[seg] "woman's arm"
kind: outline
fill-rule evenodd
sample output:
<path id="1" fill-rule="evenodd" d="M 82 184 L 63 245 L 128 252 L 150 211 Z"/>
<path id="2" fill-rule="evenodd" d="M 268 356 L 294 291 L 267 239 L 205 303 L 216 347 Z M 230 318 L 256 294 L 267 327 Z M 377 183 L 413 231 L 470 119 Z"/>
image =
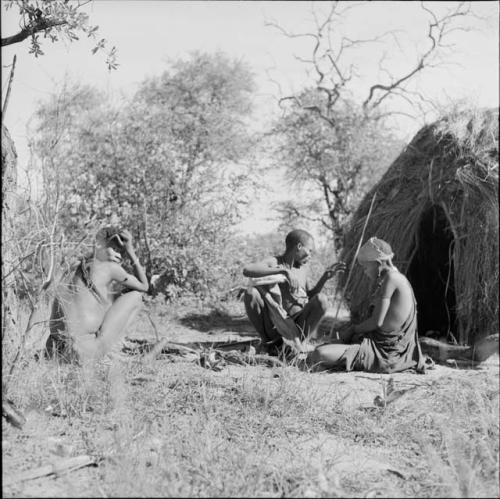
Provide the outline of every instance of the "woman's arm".
<path id="1" fill-rule="evenodd" d="M 355 333 L 366 333 L 380 328 L 383 324 L 391 303 L 391 298 L 396 288 L 396 283 L 389 273 L 382 283 L 379 297 L 376 299 L 374 309 L 370 317 L 361 323 L 354 326 L 353 329 Z"/>
<path id="2" fill-rule="evenodd" d="M 128 273 L 119 265 L 113 265 L 111 274 L 112 278 L 119 282 L 121 284 L 130 289 L 145 292 L 149 289 L 149 284 L 145 273 L 134 250 L 132 243 L 132 238 L 131 233 L 127 230 L 123 230 L 119 234 L 126 252 L 131 260 L 135 270 L 136 276 L 134 276 Z"/>
<path id="3" fill-rule="evenodd" d="M 111 275 L 112 279 L 113 279 L 125 287 L 130 289 L 139 291 L 144 292 L 148 291 L 149 287 L 146 276 L 142 270 L 142 274 L 144 275 L 144 280 L 141 280 L 131 274 L 127 273 L 121 266 L 117 264 L 113 264 Z M 141 265 L 139 264 L 138 259 L 134 265 L 137 271 L 137 267 Z"/>

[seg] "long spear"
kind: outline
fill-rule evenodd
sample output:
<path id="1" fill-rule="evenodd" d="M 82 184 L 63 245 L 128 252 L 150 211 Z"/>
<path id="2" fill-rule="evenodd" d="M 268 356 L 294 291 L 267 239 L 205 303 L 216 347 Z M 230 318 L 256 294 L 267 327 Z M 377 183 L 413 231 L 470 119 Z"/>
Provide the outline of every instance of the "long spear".
<path id="1" fill-rule="evenodd" d="M 338 301 L 337 308 L 335 316 L 335 322 L 337 319 L 341 303 L 347 289 L 352 273 L 356 260 L 358 254 L 363 240 L 364 236 L 371 214 L 374 203 L 377 193 L 375 192 L 371 202 L 370 206 L 358 244 L 354 257 L 352 261 L 348 276 L 346 282 L 342 291 L 341 299 Z M 332 331 L 334 326 L 332 324 Z"/>

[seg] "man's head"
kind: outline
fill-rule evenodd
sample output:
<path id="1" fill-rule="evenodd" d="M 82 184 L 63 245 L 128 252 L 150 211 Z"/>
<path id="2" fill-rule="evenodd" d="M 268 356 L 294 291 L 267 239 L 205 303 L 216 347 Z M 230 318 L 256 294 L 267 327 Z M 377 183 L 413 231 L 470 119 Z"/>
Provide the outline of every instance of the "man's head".
<path id="1" fill-rule="evenodd" d="M 113 261 L 119 263 L 122 261 L 123 242 L 121 241 L 120 234 L 121 230 L 117 227 L 109 226 L 101 229 L 97 232 L 95 242 L 95 254 L 98 259 L 106 261 Z"/>
<path id="2" fill-rule="evenodd" d="M 376 279 L 381 270 L 382 267 L 388 266 L 392 266 L 392 259 L 394 255 L 391 246 L 385 241 L 372 236 L 361 248 L 357 258 L 359 263 L 361 264 L 366 275 L 372 279 Z"/>
<path id="3" fill-rule="evenodd" d="M 311 234 L 304 230 L 296 229 L 288 233 L 285 240 L 286 248 L 286 253 L 293 254 L 295 264 L 301 265 L 305 264 L 310 258 L 314 250 L 314 240 Z"/>

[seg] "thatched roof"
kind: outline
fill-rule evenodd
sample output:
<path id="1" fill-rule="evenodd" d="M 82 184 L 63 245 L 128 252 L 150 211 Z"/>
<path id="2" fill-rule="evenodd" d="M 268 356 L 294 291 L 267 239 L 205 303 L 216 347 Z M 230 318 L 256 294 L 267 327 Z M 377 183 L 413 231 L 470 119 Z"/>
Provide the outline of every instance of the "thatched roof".
<path id="1" fill-rule="evenodd" d="M 350 263 L 355 253 L 373 195 L 377 195 L 363 240 L 375 235 L 390 243 L 395 254 L 394 262 L 419 290 L 416 294 L 419 311 L 446 308 L 446 313 L 453 316 L 450 326 L 452 336 L 462 343 L 471 343 L 479 337 L 498 332 L 498 289 L 499 285 L 498 246 L 498 109 L 457 112 L 421 129 L 390 167 L 378 184 L 367 194 L 354 215 L 347 233 L 342 259 Z M 369 285 L 360 268 L 356 265 L 346 294 L 353 318 L 365 317 L 370 293 Z M 447 261 L 441 263 L 439 269 L 431 268 L 433 256 L 424 253 L 442 254 L 439 244 L 449 251 Z M 445 270 L 448 275 L 436 282 L 436 274 Z M 435 288 L 440 288 L 441 295 L 436 295 Z M 450 302 L 454 305 L 453 310 L 448 310 Z M 419 327 L 420 334 L 426 333 Z"/>

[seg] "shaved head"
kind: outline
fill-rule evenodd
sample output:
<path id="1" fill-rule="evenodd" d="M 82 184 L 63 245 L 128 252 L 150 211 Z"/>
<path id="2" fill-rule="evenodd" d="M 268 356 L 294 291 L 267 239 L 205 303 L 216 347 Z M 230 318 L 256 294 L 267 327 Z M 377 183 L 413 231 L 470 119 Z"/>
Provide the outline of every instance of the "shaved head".
<path id="1" fill-rule="evenodd" d="M 287 251 L 294 248 L 300 243 L 304 245 L 313 240 L 313 236 L 308 232 L 304 230 L 300 229 L 295 229 L 288 233 L 285 240 L 286 249 Z"/>

